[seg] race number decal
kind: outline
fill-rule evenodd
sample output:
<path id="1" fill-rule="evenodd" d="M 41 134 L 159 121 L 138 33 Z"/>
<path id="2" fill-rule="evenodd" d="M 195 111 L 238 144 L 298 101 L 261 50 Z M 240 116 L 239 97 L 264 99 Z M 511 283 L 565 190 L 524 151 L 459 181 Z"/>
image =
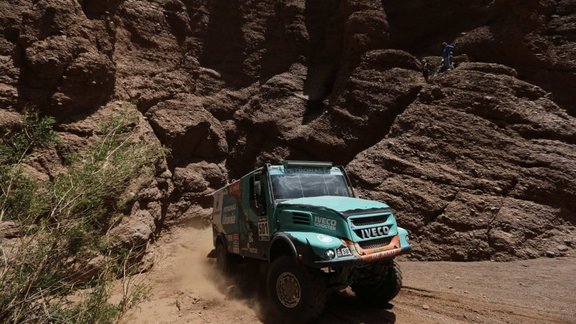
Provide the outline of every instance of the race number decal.
<path id="1" fill-rule="evenodd" d="M 269 241 L 268 222 L 268 220 L 267 219 L 263 219 L 258 221 L 258 236 L 260 241 Z"/>

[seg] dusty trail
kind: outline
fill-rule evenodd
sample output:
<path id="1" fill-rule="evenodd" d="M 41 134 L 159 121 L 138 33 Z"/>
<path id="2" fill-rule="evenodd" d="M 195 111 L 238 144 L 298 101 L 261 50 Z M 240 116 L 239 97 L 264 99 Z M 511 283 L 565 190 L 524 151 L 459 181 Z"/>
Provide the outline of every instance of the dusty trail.
<path id="1" fill-rule="evenodd" d="M 213 262 L 205 257 L 212 248 L 212 233 L 209 228 L 201 230 L 190 227 L 177 229 L 170 233 L 166 233 L 156 249 L 156 259 L 154 267 L 149 273 L 143 275 L 143 283 L 150 285 L 151 290 L 149 300 L 144 302 L 125 316 L 123 323 L 223 323 L 233 321 L 241 321 L 247 323 L 257 322 L 257 304 L 253 301 L 228 298 L 226 292 L 227 284 L 215 274 Z"/>
<path id="2" fill-rule="evenodd" d="M 576 323 L 576 283 L 573 278 L 576 271 L 576 257 L 551 259 L 542 259 L 504 263 L 488 262 L 465 263 L 445 262 L 400 262 L 404 275 L 404 288 L 388 309 L 374 310 L 362 305 L 351 293 L 344 291 L 330 297 L 325 313 L 319 323 L 547 323 Z M 190 227 L 175 229 L 160 241 L 156 251 L 157 258 L 154 268 L 142 278 L 151 288 L 150 299 L 127 314 L 123 323 L 222 323 L 237 322 L 250 323 L 275 322 L 264 317 L 254 293 L 239 298 L 237 288 L 216 275 L 212 263 L 205 256 L 211 248 L 211 229 L 197 229 Z M 257 274 L 248 280 L 258 280 Z"/>

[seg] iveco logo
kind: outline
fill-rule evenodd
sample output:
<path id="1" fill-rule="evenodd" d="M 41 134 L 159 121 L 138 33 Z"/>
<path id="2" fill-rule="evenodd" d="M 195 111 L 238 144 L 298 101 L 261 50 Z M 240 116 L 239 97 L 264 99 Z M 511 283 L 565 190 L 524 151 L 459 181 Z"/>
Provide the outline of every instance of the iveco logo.
<path id="1" fill-rule="evenodd" d="M 337 221 L 333 219 L 326 218 L 318 216 L 317 215 L 314 219 L 314 224 L 315 226 L 331 230 L 335 230 L 336 229 Z"/>
<path id="2" fill-rule="evenodd" d="M 378 227 L 368 228 L 360 230 L 360 236 L 364 239 L 382 236 L 387 235 L 389 232 L 389 227 L 385 226 L 380 226 Z"/>

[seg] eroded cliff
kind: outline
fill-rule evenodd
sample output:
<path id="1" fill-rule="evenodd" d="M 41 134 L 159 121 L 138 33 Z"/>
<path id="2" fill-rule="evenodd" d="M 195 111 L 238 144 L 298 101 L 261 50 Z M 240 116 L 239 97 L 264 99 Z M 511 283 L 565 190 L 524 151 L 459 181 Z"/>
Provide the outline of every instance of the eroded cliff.
<path id="1" fill-rule="evenodd" d="M 46 157 L 28 162 L 37 171 L 48 176 L 64 167 L 59 157 L 88 143 L 105 117 L 130 102 L 137 108 L 144 140 L 159 141 L 171 151 L 152 178 L 142 180 L 133 206 L 115 233 L 127 241 L 150 240 L 169 222 L 208 216 L 211 205 L 210 192 L 263 162 L 277 162 L 285 158 L 329 160 L 349 166 L 354 183 L 364 195 L 388 201 L 397 212 L 400 223 L 412 231 L 416 249 L 412 255 L 421 259 L 460 260 L 527 258 L 562 254 L 573 249 L 576 220 L 576 110 L 572 88 L 576 80 L 576 1 L 460 1 L 332 1 L 148 0 L 5 0 L 0 5 L 0 126 L 2 132 L 17 128 L 23 111 L 31 107 L 56 118 L 61 142 Z M 456 69 L 441 74 L 426 82 L 421 73 L 421 58 L 426 57 L 437 65 L 442 41 L 456 41 Z"/>

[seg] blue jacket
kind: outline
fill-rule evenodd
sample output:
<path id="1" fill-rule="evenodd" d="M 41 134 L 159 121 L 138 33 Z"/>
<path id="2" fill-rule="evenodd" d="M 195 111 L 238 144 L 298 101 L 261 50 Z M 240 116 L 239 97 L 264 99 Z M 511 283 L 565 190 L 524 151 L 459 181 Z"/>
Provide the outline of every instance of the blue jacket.
<path id="1" fill-rule="evenodd" d="M 448 44 L 444 47 L 443 52 L 443 57 L 445 58 L 449 57 L 451 53 L 455 46 L 451 44 Z"/>

